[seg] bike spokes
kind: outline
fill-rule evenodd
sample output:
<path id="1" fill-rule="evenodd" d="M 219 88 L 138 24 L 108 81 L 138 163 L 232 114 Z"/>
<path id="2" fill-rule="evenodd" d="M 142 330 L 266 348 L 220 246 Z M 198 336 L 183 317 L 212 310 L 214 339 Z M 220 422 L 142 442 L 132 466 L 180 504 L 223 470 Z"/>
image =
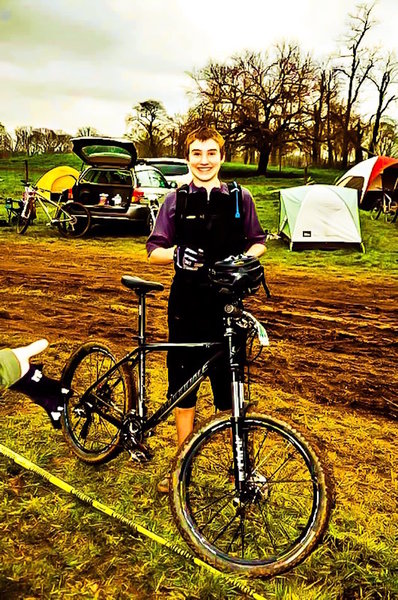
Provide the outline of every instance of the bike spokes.
<path id="1" fill-rule="evenodd" d="M 184 459 L 179 476 L 180 488 L 173 497 L 184 497 L 180 522 L 182 532 L 190 542 L 197 543 L 220 561 L 247 569 L 267 570 L 271 564 L 286 561 L 289 556 L 298 556 L 313 537 L 311 533 L 320 502 L 320 490 L 315 467 L 295 437 L 269 425 L 265 420 L 248 418 L 243 424 L 245 461 L 247 466 L 244 480 L 240 486 L 235 484 L 230 420 L 225 420 L 222 427 L 198 440 Z"/>
<path id="2" fill-rule="evenodd" d="M 79 457 L 90 462 L 101 462 L 112 457 L 121 446 L 122 428 L 125 413 L 130 409 L 132 400 L 131 395 L 132 386 L 129 372 L 125 365 L 111 371 L 116 361 L 110 352 L 103 346 L 91 342 L 80 348 L 72 358 L 64 376 L 74 393 L 66 406 L 64 424 L 67 440 Z"/>

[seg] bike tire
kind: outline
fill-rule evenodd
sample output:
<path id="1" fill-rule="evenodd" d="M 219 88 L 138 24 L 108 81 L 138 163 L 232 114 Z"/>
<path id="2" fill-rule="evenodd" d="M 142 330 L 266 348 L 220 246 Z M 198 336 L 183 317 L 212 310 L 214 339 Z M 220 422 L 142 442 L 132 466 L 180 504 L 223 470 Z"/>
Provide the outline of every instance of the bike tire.
<path id="1" fill-rule="evenodd" d="M 372 220 L 376 220 L 379 219 L 380 215 L 382 212 L 382 207 L 378 204 L 372 208 L 370 212 L 370 217 Z"/>
<path id="2" fill-rule="evenodd" d="M 87 208 L 82 204 L 78 202 L 68 202 L 61 207 L 57 213 L 56 218 L 58 221 L 57 225 L 60 233 L 64 237 L 70 238 L 71 237 L 77 238 L 82 237 L 89 231 L 91 224 L 91 216 Z"/>
<path id="3" fill-rule="evenodd" d="M 250 467 L 245 486 L 245 495 L 240 500 L 234 485 L 231 434 L 231 416 L 223 413 L 207 422 L 199 431 L 193 433 L 179 451 L 174 461 L 169 496 L 172 512 L 179 531 L 193 551 L 214 567 L 251 576 L 273 576 L 292 569 L 310 554 L 321 540 L 327 528 L 334 500 L 333 478 L 320 455 L 319 450 L 294 428 L 286 423 L 264 415 L 250 414 L 245 419 L 243 429 L 248 441 Z"/>
<path id="4" fill-rule="evenodd" d="M 385 213 L 385 219 L 387 223 L 394 223 L 396 219 L 397 215 L 397 211 L 396 210 L 392 210 L 390 209 L 389 211 Z"/>
<path id="5" fill-rule="evenodd" d="M 110 348 L 100 342 L 91 341 L 82 345 L 72 354 L 64 368 L 62 375 L 62 382 L 65 387 L 72 390 L 73 394 L 65 403 L 61 419 L 62 428 L 65 440 L 74 453 L 84 462 L 98 464 L 105 463 L 118 454 L 122 448 L 120 427 L 110 422 L 106 419 L 115 418 L 122 422 L 125 414 L 130 410 L 137 407 L 137 396 L 132 373 L 126 364 L 121 365 L 116 371 L 102 382 L 98 387 L 94 387 L 90 394 L 85 397 L 83 393 L 114 365 L 117 361 L 114 354 Z"/>
<path id="6" fill-rule="evenodd" d="M 16 226 L 16 232 L 19 234 L 24 234 L 28 228 L 31 222 L 31 210 L 29 210 L 27 214 L 28 215 L 22 216 L 20 213 L 17 217 Z"/>
<path id="7" fill-rule="evenodd" d="M 145 232 L 148 236 L 152 231 L 153 229 L 155 224 L 155 220 L 152 215 L 153 214 L 149 214 L 146 223 L 145 228 Z"/>

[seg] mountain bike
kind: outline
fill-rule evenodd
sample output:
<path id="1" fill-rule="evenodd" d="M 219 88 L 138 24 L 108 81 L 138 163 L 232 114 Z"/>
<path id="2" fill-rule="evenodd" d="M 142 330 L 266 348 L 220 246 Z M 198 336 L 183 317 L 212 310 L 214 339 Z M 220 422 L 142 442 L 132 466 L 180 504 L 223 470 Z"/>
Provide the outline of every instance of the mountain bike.
<path id="1" fill-rule="evenodd" d="M 66 442 L 80 460 L 97 465 L 108 461 L 123 449 L 128 451 L 132 459 L 141 462 L 150 460 L 152 453 L 146 439 L 157 425 L 166 418 L 179 402 L 198 386 L 222 357 L 227 356 L 231 380 L 232 412 L 220 412 L 205 422 L 189 437 L 178 451 L 172 466 L 169 499 L 177 528 L 193 551 L 215 567 L 256 576 L 270 576 L 289 570 L 307 557 L 315 548 L 326 531 L 333 503 L 332 476 L 316 445 L 294 427 L 274 417 L 250 411 L 250 381 L 246 381 L 240 348 L 243 332 L 249 343 L 257 338 L 262 346 L 267 344 L 267 335 L 263 325 L 244 309 L 240 297 L 227 298 L 224 310 L 225 339 L 221 342 L 182 343 L 146 342 L 146 295 L 163 290 L 163 284 L 125 275 L 121 283 L 138 296 L 138 346 L 119 360 L 103 342 L 88 341 L 73 353 L 65 366 L 62 376 L 63 385 L 74 391 L 65 404 L 62 419 L 62 427 Z M 194 349 L 207 348 L 208 356 L 199 369 L 152 414 L 148 414 L 146 358 L 150 353 L 167 351 L 174 348 Z"/>
<path id="2" fill-rule="evenodd" d="M 23 195 L 21 209 L 16 220 L 16 229 L 17 233 L 24 234 L 37 215 L 37 205 L 41 207 L 47 218 L 47 225 L 57 227 L 62 236 L 67 237 L 81 237 L 86 234 L 90 227 L 91 223 L 90 213 L 85 206 L 77 202 L 69 202 L 63 203 L 60 196 L 57 201 L 45 196 L 44 193 L 50 194 L 49 190 L 39 188 L 26 181 L 22 181 L 25 187 Z"/>
<path id="3" fill-rule="evenodd" d="M 370 213 L 371 219 L 375 220 L 379 219 L 380 215 L 383 214 L 385 218 L 386 222 L 391 223 L 395 222 L 397 218 L 398 212 L 398 202 L 385 192 L 383 192 L 382 197 L 377 200 Z"/>

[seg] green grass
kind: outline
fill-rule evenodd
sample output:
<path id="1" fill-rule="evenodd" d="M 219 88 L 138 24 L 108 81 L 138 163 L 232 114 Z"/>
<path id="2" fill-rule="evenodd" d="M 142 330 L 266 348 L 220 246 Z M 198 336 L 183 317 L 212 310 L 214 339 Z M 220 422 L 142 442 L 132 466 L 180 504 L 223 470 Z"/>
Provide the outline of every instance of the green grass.
<path id="1" fill-rule="evenodd" d="M 0 594 L 8 599 L 31 598 L 157 598 L 210 600 L 242 597 L 231 582 L 214 576 L 85 505 L 0 455 L 0 514 L 2 566 L 0 570 Z M 337 503 L 325 542 L 301 565 L 292 572 L 269 581 L 256 579 L 249 584 L 268 600 L 343 600 L 347 599 L 393 600 L 398 592 L 396 545 L 396 490 L 388 485 L 388 476 L 371 464 L 373 451 L 388 457 L 394 450 L 394 438 L 383 434 L 377 419 L 346 409 L 345 427 L 341 426 L 338 407 L 323 407 L 322 414 L 307 400 L 262 388 L 259 410 L 282 415 L 294 405 L 297 413 L 289 417 L 298 423 L 304 411 L 308 421 L 307 425 L 325 443 L 325 450 L 333 461 L 337 482 Z M 43 468 L 117 510 L 127 517 L 182 547 L 183 543 L 174 527 L 166 498 L 157 496 L 155 489 L 158 480 L 174 453 L 175 434 L 172 422 L 162 424 L 151 442 L 155 458 L 146 466 L 130 462 L 126 453 L 107 464 L 97 468 L 82 464 L 69 451 L 59 433 L 52 431 L 42 410 L 13 395 L 14 400 L 2 417 L 1 441 Z M 209 391 L 206 387 L 201 396 L 201 420 L 210 410 Z M 355 432 L 347 442 L 347 431 Z M 153 377 L 163 377 L 157 370 Z M 41 434 L 32 436 L 33 430 Z"/>
<path id="2" fill-rule="evenodd" d="M 217 600 L 242 597 L 231 584 L 191 565 L 169 551 L 130 532 L 127 528 L 96 512 L 0 455 L 0 486 L 0 596 L 11 600 L 23 598 L 130 599 Z M 259 410 L 300 422 L 304 413 L 307 425 L 324 444 L 325 452 L 334 466 L 337 488 L 337 504 L 325 543 L 301 565 L 292 572 L 269 581 L 255 581 L 250 584 L 268 600 L 392 600 L 398 597 L 397 522 L 396 440 L 398 434 L 396 423 L 350 410 L 326 405 L 321 408 L 296 394 L 276 393 L 270 384 L 255 385 L 255 395 L 260 397 Z M 175 445 L 174 424 L 168 421 L 160 426 L 151 441 L 155 456 L 147 468 L 130 462 L 126 453 L 99 469 L 82 464 L 70 453 L 60 434 L 52 430 L 43 411 L 19 396 L 8 394 L 0 404 L 1 442 L 63 479 L 179 545 L 184 545 L 174 527 L 166 498 L 159 498 L 155 491 L 157 483 L 173 456 Z M 397 226 L 370 220 L 368 213 L 361 212 L 361 224 L 366 254 L 354 250 L 290 252 L 280 239 L 270 239 L 263 261 L 277 273 L 279 267 L 337 273 L 354 281 L 357 275 L 367 276 L 374 286 L 378 277 L 397 277 Z M 253 166 L 228 164 L 223 167 L 226 179 L 236 178 L 253 192 L 262 225 L 275 234 L 278 228 L 279 188 L 304 184 L 303 169 L 270 170 L 270 177 L 257 177 Z M 119 253 L 124 265 L 127 251 L 145 254 L 144 238 L 125 228 L 115 236 L 96 230 L 86 239 L 72 242 L 83 250 L 88 243 L 100 252 Z M 0 195 L 19 196 L 22 187 L 19 181 L 24 175 L 23 156 L 0 162 Z M 79 168 L 79 162 L 72 154 L 29 158 L 29 171 L 36 179 L 51 167 L 66 163 Z M 40 225 L 31 228 L 19 243 L 41 243 L 46 251 L 59 236 Z M 51 345 L 46 358 L 48 365 L 63 365 L 71 350 L 66 332 L 64 342 Z M 316 183 L 333 183 L 338 172 L 311 168 L 309 174 Z M 201 393 L 201 419 L 211 411 L 210 390 L 206 386 Z M 166 370 L 157 368 L 150 372 L 156 385 L 161 378 L 165 387 Z M 8 343 L 21 342 L 18 330 L 5 334 Z M 0 229 L 0 238 L 6 239 L 17 234 L 6 227 Z M 39 289 L 30 296 L 32 302 L 40 302 Z M 59 301 L 57 290 L 50 290 L 55 302 Z M 125 306 L 114 305 L 110 311 L 125 310 Z M 17 298 L 18 288 L 11 291 Z"/>
<path id="3" fill-rule="evenodd" d="M 287 244 L 279 239 L 273 239 L 268 242 L 268 251 L 264 260 L 269 264 L 277 264 L 288 265 L 292 268 L 305 266 L 309 268 L 338 270 L 343 269 L 365 271 L 372 269 L 393 273 L 397 272 L 398 229 L 397 224 L 387 224 L 381 218 L 377 221 L 371 221 L 368 212 L 360 211 L 361 229 L 366 252 L 362 254 L 350 248 L 337 250 L 333 252 L 313 249 L 305 251 L 289 252 Z M 279 189 L 304 184 L 304 169 L 288 168 L 279 173 L 279 167 L 269 167 L 269 177 L 256 176 L 256 166 L 233 163 L 225 163 L 222 168 L 222 177 L 228 180 L 238 179 L 240 183 L 249 189 L 255 198 L 258 214 L 263 227 L 275 235 L 278 231 L 279 219 Z M 7 160 L 0 160 L 0 199 L 7 196 L 20 197 L 22 190 L 20 179 L 24 177 L 25 168 L 24 164 L 25 156 L 18 156 Z M 77 157 L 72 154 L 53 154 L 28 157 L 30 178 L 35 181 L 50 168 L 64 164 L 80 169 L 81 163 Z M 307 173 L 315 183 L 333 183 L 342 171 L 317 168 L 310 168 Z M 5 212 L 0 203 L 0 219 L 5 217 Z"/>

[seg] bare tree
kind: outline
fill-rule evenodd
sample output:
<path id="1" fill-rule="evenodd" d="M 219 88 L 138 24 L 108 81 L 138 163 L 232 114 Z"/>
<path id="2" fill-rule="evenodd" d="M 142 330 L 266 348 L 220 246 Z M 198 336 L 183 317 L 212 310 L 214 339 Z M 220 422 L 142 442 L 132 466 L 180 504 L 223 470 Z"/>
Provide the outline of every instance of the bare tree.
<path id="1" fill-rule="evenodd" d="M 378 95 L 378 102 L 376 112 L 371 119 L 373 123 L 372 134 L 371 140 L 369 146 L 369 150 L 372 154 L 376 152 L 382 118 L 388 107 L 398 99 L 398 94 L 391 91 L 391 86 L 398 84 L 398 63 L 394 54 L 390 52 L 382 64 L 382 67 L 377 74 L 369 75 L 369 79 L 376 87 Z"/>
<path id="2" fill-rule="evenodd" d="M 272 57 L 267 53 L 246 52 L 242 55 L 234 56 L 230 62 L 225 64 L 211 63 L 194 76 L 202 112 L 214 123 L 227 140 L 228 144 L 244 150 L 257 150 L 259 157 L 257 173 L 265 175 L 273 146 L 281 148 L 300 142 L 301 129 L 305 106 L 312 94 L 313 82 L 313 67 L 310 57 L 302 57 L 298 47 L 294 45 L 282 44 L 275 47 Z"/>
<path id="3" fill-rule="evenodd" d="M 13 151 L 13 141 L 11 136 L 7 131 L 4 125 L 0 122 L 0 153 L 9 153 Z"/>
<path id="4" fill-rule="evenodd" d="M 87 125 L 79 128 L 76 133 L 76 137 L 101 137 L 101 135 L 96 128 L 93 127 L 89 125 Z"/>
<path id="5" fill-rule="evenodd" d="M 398 122 L 390 118 L 384 117 L 380 123 L 379 134 L 379 139 L 377 148 L 380 155 L 398 157 Z"/>
<path id="6" fill-rule="evenodd" d="M 31 150 L 32 136 L 33 132 L 33 128 L 28 126 L 21 126 L 16 128 L 15 129 L 15 139 L 16 137 L 15 150 L 17 152 L 25 152 L 29 157 Z"/>
<path id="7" fill-rule="evenodd" d="M 155 157 L 162 153 L 165 143 L 168 139 L 171 128 L 171 122 L 162 103 L 156 100 L 150 99 L 139 103 L 133 107 L 133 113 L 126 116 L 126 124 L 130 130 L 125 136 L 134 141 L 144 153 L 150 157 Z"/>
<path id="8" fill-rule="evenodd" d="M 339 88 L 339 84 L 337 74 L 331 66 L 327 63 L 314 68 L 314 86 L 312 94 L 312 102 L 308 101 L 308 113 L 303 121 L 303 125 L 301 146 L 309 157 L 313 165 L 321 164 L 323 162 L 326 154 L 329 167 L 334 164 L 334 157 L 336 153 L 336 141 L 337 131 L 341 126 L 342 122 L 341 115 L 341 107 L 338 100 Z"/>
<path id="9" fill-rule="evenodd" d="M 343 123 L 342 166 L 347 168 L 350 145 L 350 136 L 351 116 L 355 105 L 358 100 L 360 91 L 364 83 L 369 77 L 373 69 L 375 62 L 375 50 L 371 51 L 364 46 L 363 42 L 367 33 L 375 23 L 371 16 L 374 5 L 358 4 L 356 14 L 350 15 L 349 30 L 345 39 L 346 47 L 347 52 L 342 54 L 340 59 L 347 62 L 347 65 L 341 64 L 335 70 L 342 75 L 346 80 L 347 86 L 347 92 L 345 102 L 345 111 Z"/>

